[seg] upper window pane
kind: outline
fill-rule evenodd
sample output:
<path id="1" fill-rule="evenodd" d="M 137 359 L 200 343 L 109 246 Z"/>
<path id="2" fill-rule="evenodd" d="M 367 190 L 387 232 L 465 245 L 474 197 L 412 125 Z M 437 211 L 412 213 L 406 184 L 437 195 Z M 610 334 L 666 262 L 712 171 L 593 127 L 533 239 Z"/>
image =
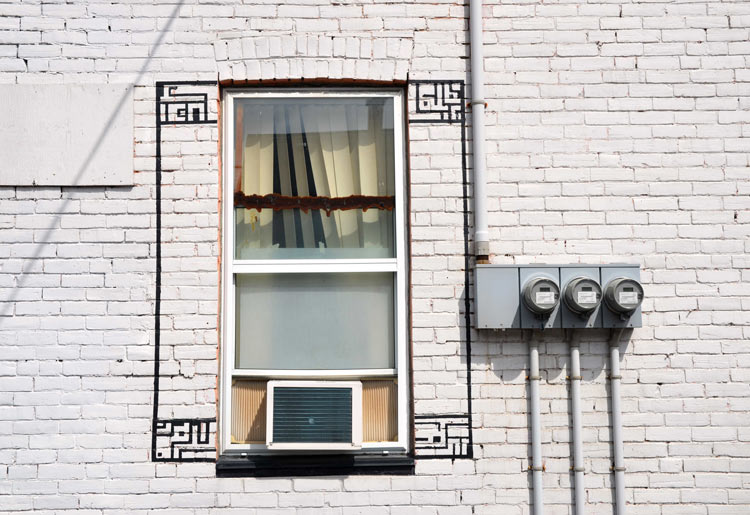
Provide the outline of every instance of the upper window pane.
<path id="1" fill-rule="evenodd" d="M 235 258 L 240 259 L 281 258 L 297 259 L 320 258 L 394 258 L 394 144 L 393 137 L 394 111 L 392 99 L 382 97 L 288 98 L 239 98 L 235 100 L 234 126 L 234 156 Z"/>

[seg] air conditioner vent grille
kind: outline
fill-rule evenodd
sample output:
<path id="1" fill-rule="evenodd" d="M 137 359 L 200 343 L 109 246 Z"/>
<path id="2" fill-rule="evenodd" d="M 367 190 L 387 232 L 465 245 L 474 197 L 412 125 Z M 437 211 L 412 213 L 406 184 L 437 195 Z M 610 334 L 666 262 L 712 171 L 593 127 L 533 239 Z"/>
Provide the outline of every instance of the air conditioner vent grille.
<path id="1" fill-rule="evenodd" d="M 340 388 L 324 387 L 275 387 L 273 399 L 273 443 L 352 443 L 352 389 L 344 387 Z"/>

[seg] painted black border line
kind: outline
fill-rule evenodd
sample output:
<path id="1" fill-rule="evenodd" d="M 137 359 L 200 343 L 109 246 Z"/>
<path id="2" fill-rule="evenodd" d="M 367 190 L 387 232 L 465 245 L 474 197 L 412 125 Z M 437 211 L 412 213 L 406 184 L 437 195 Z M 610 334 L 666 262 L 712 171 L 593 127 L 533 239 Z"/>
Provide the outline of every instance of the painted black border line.
<path id="1" fill-rule="evenodd" d="M 457 124 L 461 124 L 461 145 L 463 228 L 464 244 L 464 312 L 466 356 L 467 414 L 439 415 L 415 415 L 415 420 L 426 422 L 432 420 L 438 421 L 449 417 L 467 418 L 468 428 L 468 436 L 467 449 L 465 453 L 441 455 L 416 455 L 417 459 L 473 459 L 472 387 L 471 363 L 472 359 L 471 347 L 470 282 L 470 267 L 471 263 L 469 229 L 468 168 L 466 131 L 467 127 L 465 87 L 465 80 L 409 80 L 415 87 L 415 117 L 411 117 L 409 123 Z M 440 101 L 440 106 L 447 106 L 449 109 L 437 109 L 423 108 L 420 102 L 420 90 L 423 85 L 433 86 L 434 95 L 425 98 L 432 98 L 434 102 Z M 419 446 L 415 441 L 415 451 L 422 449 L 426 451 L 435 448 L 427 445 Z M 419 119 L 420 115 L 435 115 L 437 116 Z M 457 95 L 458 99 L 449 98 L 451 94 Z M 458 100 L 458 102 L 446 102 L 446 100 Z M 451 106 L 460 108 L 455 111 Z"/>
<path id="2" fill-rule="evenodd" d="M 409 123 L 461 124 L 464 255 L 464 293 L 467 393 L 467 414 L 416 415 L 414 420 L 420 420 L 422 424 L 449 418 L 467 418 L 468 432 L 467 451 L 443 455 L 420 455 L 416 459 L 473 459 L 473 447 L 471 356 L 471 325 L 469 287 L 470 279 L 469 225 L 465 90 L 465 82 L 461 80 L 410 80 L 409 84 L 415 84 L 415 115 L 433 114 L 439 117 L 424 119 L 412 118 Z M 213 448 L 181 450 L 175 455 L 173 445 L 169 457 L 161 457 L 157 451 L 157 437 L 159 425 L 189 423 L 190 430 L 189 441 L 193 442 L 192 433 L 195 423 L 216 423 L 216 418 L 158 420 L 160 365 L 161 268 L 161 194 L 162 176 L 161 153 L 161 130 L 163 125 L 214 123 L 219 121 L 208 119 L 208 109 L 204 109 L 204 119 L 190 119 L 190 115 L 186 110 L 184 120 L 163 121 L 161 109 L 164 91 L 167 86 L 218 86 L 217 81 L 157 81 L 155 105 L 156 127 L 156 268 L 154 389 L 152 423 L 152 440 L 151 459 L 156 462 L 215 462 L 214 457 L 183 457 L 184 453 L 215 451 Z M 419 96 L 421 84 L 433 86 L 435 94 L 434 100 L 445 102 L 446 87 L 449 94 L 457 94 L 459 103 L 447 103 L 448 109 L 422 109 Z M 422 446 L 424 450 L 435 449 L 430 446 Z"/>
<path id="3" fill-rule="evenodd" d="M 189 422 L 184 419 L 162 420 L 158 419 L 159 397 L 160 392 L 159 381 L 160 377 L 161 287 L 161 276 L 162 272 L 161 251 L 162 215 L 161 211 L 162 199 L 161 195 L 162 177 L 161 148 L 161 130 L 163 125 L 172 125 L 206 123 L 218 123 L 218 120 L 208 120 L 208 108 L 204 111 L 204 120 L 190 120 L 187 111 L 185 121 L 162 121 L 162 100 L 165 89 L 170 86 L 209 86 L 218 87 L 218 83 L 214 81 L 157 81 L 155 101 L 156 141 L 155 157 L 156 161 L 155 195 L 156 199 L 156 266 L 155 289 L 154 366 L 153 407 L 151 433 L 151 461 L 156 462 L 215 462 L 215 457 L 182 457 L 182 452 L 178 453 L 176 458 L 172 447 L 169 456 L 161 457 L 157 449 L 157 437 L 159 425 L 178 422 L 182 423 Z M 196 419 L 195 422 L 200 422 L 215 423 L 216 419 Z M 190 430 L 189 441 L 193 442 L 192 433 L 194 424 L 189 423 Z M 214 452 L 214 447 L 201 452 L 209 451 Z"/>

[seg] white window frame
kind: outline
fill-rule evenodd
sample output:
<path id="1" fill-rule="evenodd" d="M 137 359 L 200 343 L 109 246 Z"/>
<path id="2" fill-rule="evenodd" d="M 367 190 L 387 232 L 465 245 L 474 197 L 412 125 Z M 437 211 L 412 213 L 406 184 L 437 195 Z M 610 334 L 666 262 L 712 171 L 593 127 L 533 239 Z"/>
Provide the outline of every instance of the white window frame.
<path id="1" fill-rule="evenodd" d="M 349 88 L 328 90 L 316 89 L 224 89 L 222 100 L 222 233 L 221 237 L 222 247 L 222 318 L 219 386 L 220 398 L 219 437 L 220 451 L 245 451 L 252 454 L 278 453 L 264 444 L 243 444 L 231 443 L 232 377 L 240 377 L 275 380 L 279 379 L 362 380 L 393 376 L 397 377 L 398 431 L 397 441 L 391 442 L 364 442 L 357 451 L 340 450 L 336 452 L 383 453 L 407 452 L 409 447 L 409 373 L 407 295 L 406 199 L 404 93 L 402 89 L 380 89 Z M 234 100 L 244 98 L 337 98 L 392 98 L 394 107 L 394 190 L 395 258 L 375 259 L 283 259 L 243 260 L 235 259 L 234 234 Z M 338 273 L 343 272 L 394 272 L 395 369 L 342 370 L 235 370 L 235 274 L 302 273 Z"/>

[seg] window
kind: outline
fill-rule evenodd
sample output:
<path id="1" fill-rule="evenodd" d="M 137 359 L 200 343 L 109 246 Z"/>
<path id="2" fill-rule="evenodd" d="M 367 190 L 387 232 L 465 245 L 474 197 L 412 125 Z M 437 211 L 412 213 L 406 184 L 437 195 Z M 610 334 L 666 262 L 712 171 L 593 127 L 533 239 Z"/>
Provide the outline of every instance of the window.
<path id="1" fill-rule="evenodd" d="M 222 451 L 261 455 L 330 450 L 340 453 L 390 453 L 407 449 L 408 393 L 404 165 L 402 99 L 401 91 L 352 89 L 327 91 L 309 90 L 228 90 L 224 97 L 224 167 L 223 199 L 224 291 L 222 363 Z"/>

